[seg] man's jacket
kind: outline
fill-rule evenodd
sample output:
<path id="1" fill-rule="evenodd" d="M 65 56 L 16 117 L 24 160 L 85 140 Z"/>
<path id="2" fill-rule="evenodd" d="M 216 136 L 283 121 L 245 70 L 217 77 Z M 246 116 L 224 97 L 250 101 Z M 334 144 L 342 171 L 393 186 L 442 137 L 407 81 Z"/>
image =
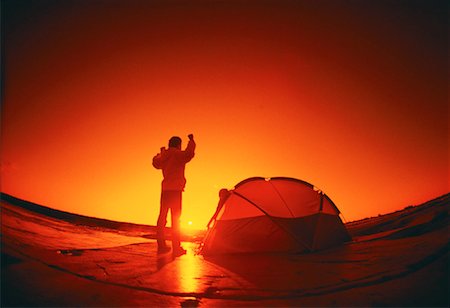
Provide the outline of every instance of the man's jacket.
<path id="1" fill-rule="evenodd" d="M 184 151 L 176 148 L 170 147 L 166 150 L 162 150 L 160 154 L 159 152 L 153 159 L 153 166 L 157 169 L 162 169 L 164 180 L 163 178 L 162 185 L 162 190 L 167 191 L 183 191 L 186 183 L 185 174 L 185 165 L 194 157 L 196 144 L 195 144 L 194 140 L 189 140 L 187 147 Z"/>

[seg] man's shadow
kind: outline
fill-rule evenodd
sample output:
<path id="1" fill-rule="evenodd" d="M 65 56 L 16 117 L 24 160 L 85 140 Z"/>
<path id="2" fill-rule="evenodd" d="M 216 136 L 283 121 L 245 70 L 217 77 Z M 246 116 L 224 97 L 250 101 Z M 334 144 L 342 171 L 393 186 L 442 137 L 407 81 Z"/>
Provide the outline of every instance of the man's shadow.
<path id="1" fill-rule="evenodd" d="M 156 266 L 157 264 L 157 271 L 161 270 L 165 265 L 175 260 L 175 258 L 172 253 L 171 251 L 168 252 L 163 254 L 157 253 L 156 257 L 157 259 Z"/>

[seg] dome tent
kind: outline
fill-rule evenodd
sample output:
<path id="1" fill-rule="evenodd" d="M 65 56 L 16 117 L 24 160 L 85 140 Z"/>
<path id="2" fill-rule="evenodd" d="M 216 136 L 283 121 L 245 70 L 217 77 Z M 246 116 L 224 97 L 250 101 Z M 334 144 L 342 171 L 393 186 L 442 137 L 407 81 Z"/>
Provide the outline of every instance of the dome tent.
<path id="1" fill-rule="evenodd" d="M 234 253 L 276 252 L 309 252 L 336 246 L 351 239 L 339 216 L 340 212 L 329 197 L 309 183 L 293 178 L 280 177 L 270 178 L 254 177 L 242 181 L 226 194 L 221 193 L 221 198 L 218 207 L 209 224 L 207 233 L 203 242 L 202 253 L 206 255 L 211 254 Z"/>

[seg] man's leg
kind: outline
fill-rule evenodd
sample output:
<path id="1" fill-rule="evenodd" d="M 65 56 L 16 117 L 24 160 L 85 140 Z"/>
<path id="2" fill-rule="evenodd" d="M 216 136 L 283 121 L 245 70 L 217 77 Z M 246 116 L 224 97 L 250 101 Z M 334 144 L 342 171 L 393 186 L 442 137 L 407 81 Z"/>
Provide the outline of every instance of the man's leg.
<path id="1" fill-rule="evenodd" d="M 182 249 L 180 243 L 180 221 L 182 205 L 182 192 L 180 191 L 174 191 L 173 194 L 173 198 L 171 207 L 172 231 L 172 246 L 174 254 L 179 254 Z"/>
<path id="2" fill-rule="evenodd" d="M 158 249 L 162 249 L 166 247 L 164 232 L 167 221 L 167 216 L 170 205 L 170 198 L 168 198 L 167 193 L 167 192 L 162 191 L 161 195 L 160 206 L 160 211 L 159 216 L 157 222 L 157 237 Z"/>

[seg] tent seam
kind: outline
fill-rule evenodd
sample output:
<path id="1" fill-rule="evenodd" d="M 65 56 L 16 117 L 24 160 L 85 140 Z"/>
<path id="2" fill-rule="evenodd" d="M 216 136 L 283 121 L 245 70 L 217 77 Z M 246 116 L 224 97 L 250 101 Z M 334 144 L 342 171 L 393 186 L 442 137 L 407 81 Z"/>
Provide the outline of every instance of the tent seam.
<path id="1" fill-rule="evenodd" d="M 232 191 L 232 193 L 248 202 L 254 206 L 262 212 L 268 217 L 285 232 L 296 241 L 302 245 L 310 251 L 312 251 L 312 247 L 311 247 L 298 239 L 298 238 L 289 231 L 281 224 L 276 221 L 272 215 L 270 215 L 258 205 L 243 195 L 235 191 Z"/>
<path id="2" fill-rule="evenodd" d="M 293 218 L 295 218 L 295 216 L 291 210 L 290 209 L 287 203 L 284 199 L 281 194 L 272 182 L 271 180 L 269 181 L 271 185 L 278 195 Z"/>

